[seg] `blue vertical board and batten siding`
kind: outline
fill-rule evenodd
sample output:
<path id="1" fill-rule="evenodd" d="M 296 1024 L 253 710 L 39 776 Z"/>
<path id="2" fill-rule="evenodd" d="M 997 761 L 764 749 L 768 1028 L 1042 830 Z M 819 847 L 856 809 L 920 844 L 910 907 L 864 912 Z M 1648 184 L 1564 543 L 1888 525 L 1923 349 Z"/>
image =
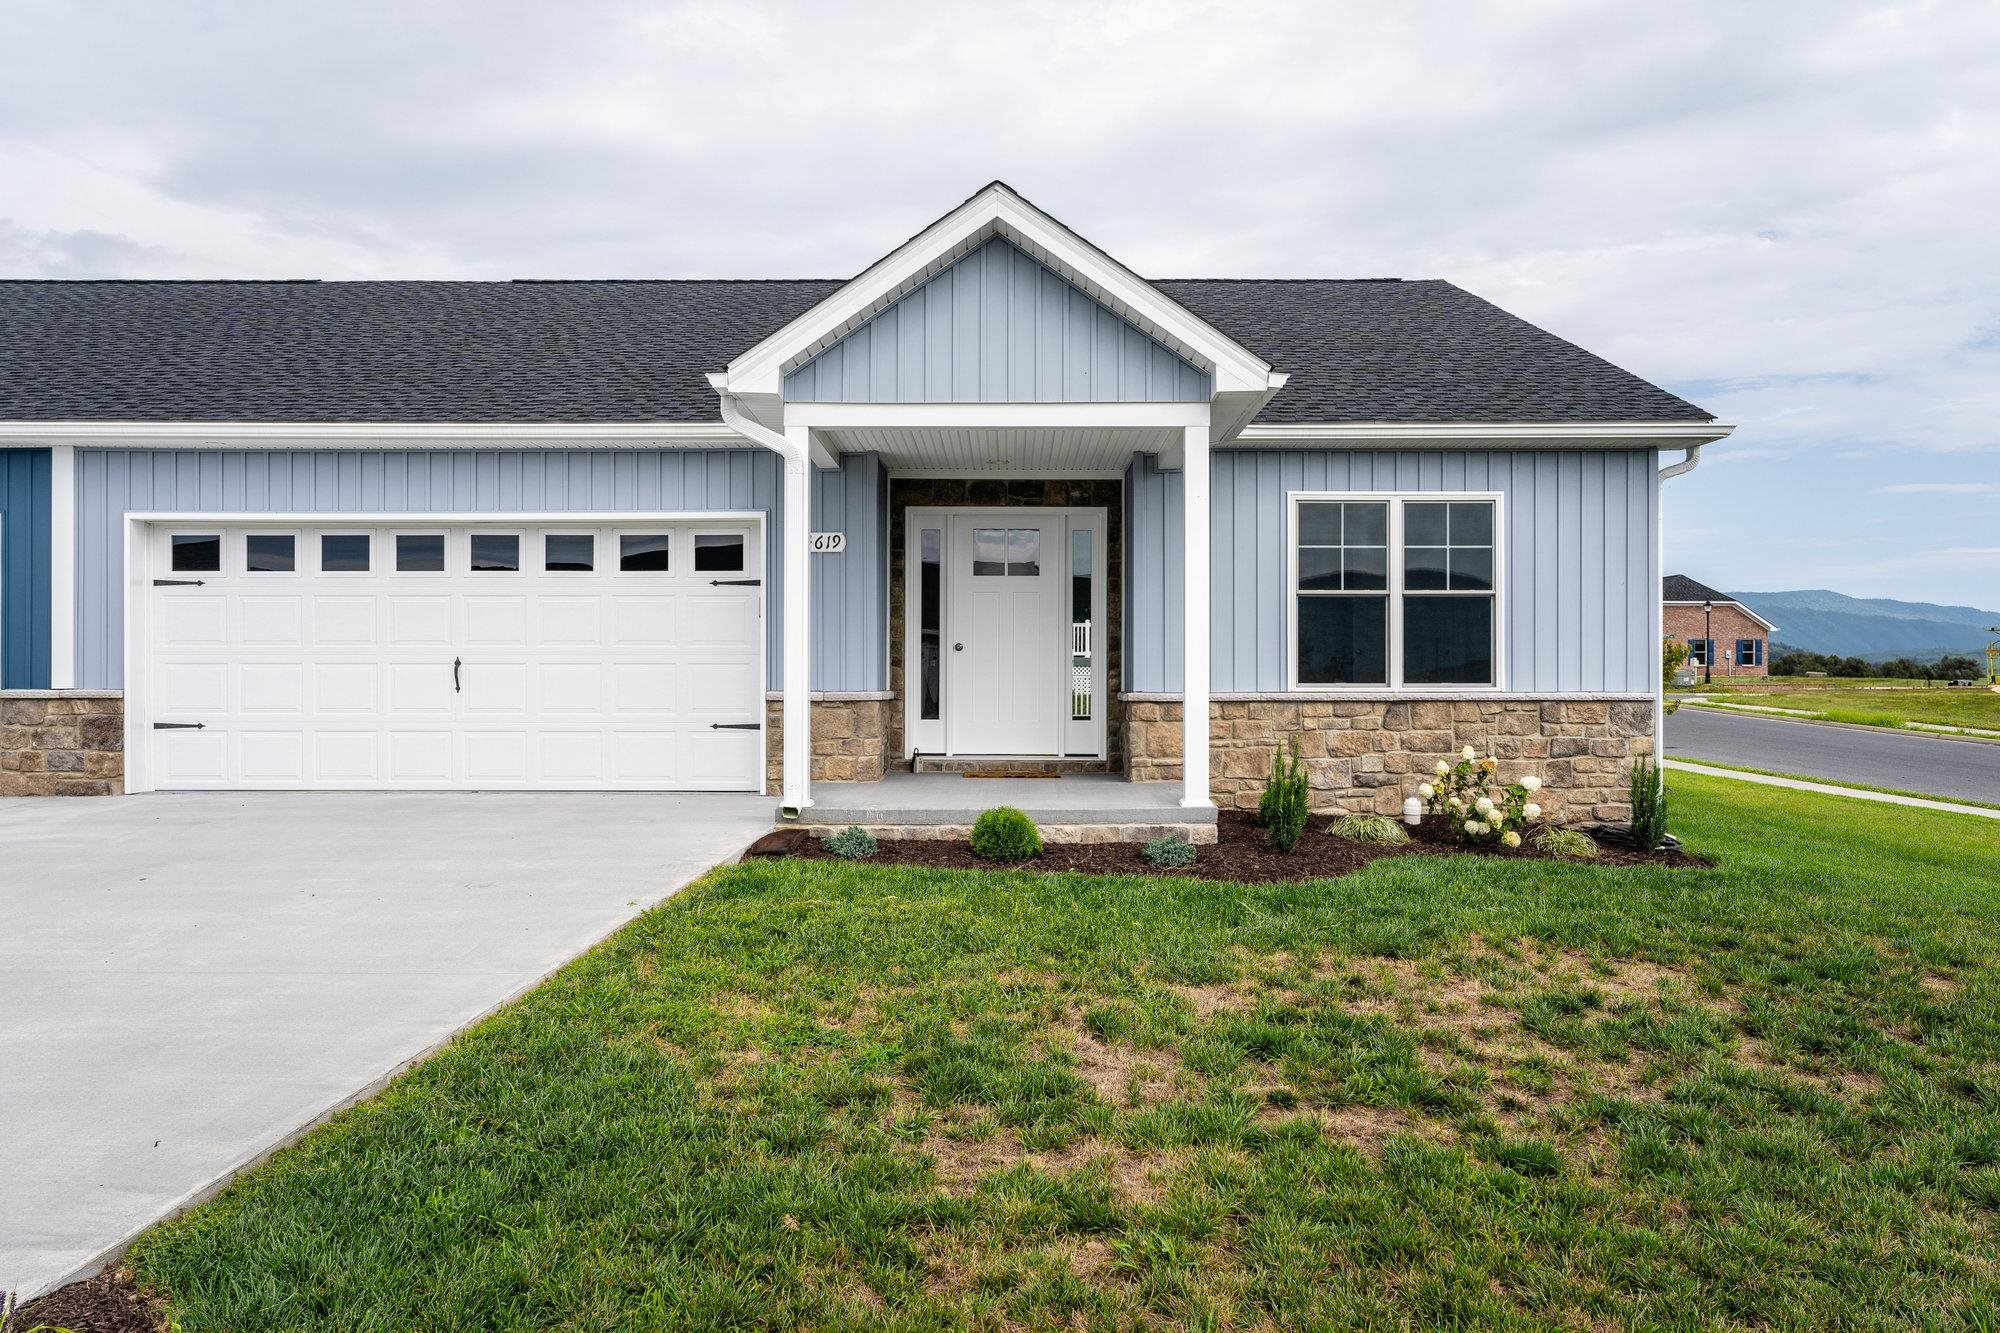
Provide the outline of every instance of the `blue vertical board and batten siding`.
<path id="1" fill-rule="evenodd" d="M 43 689 L 50 685 L 51 572 L 50 568 L 51 460 L 48 449 L 0 449 L 0 688 Z"/>
<path id="2" fill-rule="evenodd" d="M 1654 606 L 1659 580 L 1652 537 L 1657 509 L 1656 455 L 1651 450 L 1221 451 L 1212 455 L 1211 689 L 1220 693 L 1278 692 L 1286 689 L 1287 497 L 1294 492 L 1494 491 L 1503 495 L 1506 686 L 1515 692 L 1651 693 L 1657 681 Z M 1150 455 L 1137 455 L 1127 473 L 1127 688 L 1138 692 L 1181 690 L 1180 631 L 1169 610 L 1178 601 L 1182 570 L 1179 473 L 1159 471 Z"/>
<path id="3" fill-rule="evenodd" d="M 791 402 L 1205 402 L 1211 397 L 1209 376 L 1010 243 L 994 238 L 905 295 L 784 378 L 784 397 Z"/>
<path id="4" fill-rule="evenodd" d="M 847 454 L 839 471 L 813 471 L 815 531 L 844 532 L 847 544 L 841 553 L 812 555 L 813 593 L 811 612 L 814 651 L 812 689 L 826 691 L 870 691 L 886 689 L 887 595 L 886 557 L 888 536 L 887 473 L 875 454 Z"/>
<path id="5" fill-rule="evenodd" d="M 442 451 L 78 450 L 77 457 L 78 567 L 78 684 L 88 688 L 121 688 L 123 672 L 124 515 L 135 512 L 190 512 L 258 514 L 758 511 L 766 515 L 768 687 L 782 681 L 782 565 L 776 545 L 782 522 L 780 463 L 773 452 L 748 450 L 446 450 Z M 836 505 L 851 548 L 874 551 L 873 561 L 817 556 L 814 588 L 820 600 L 843 610 L 815 618 L 813 689 L 884 689 L 887 677 L 879 645 L 886 640 L 886 592 L 878 587 L 887 511 L 865 499 L 884 483 L 874 454 L 846 455 L 841 472 L 816 474 L 815 508 Z"/>

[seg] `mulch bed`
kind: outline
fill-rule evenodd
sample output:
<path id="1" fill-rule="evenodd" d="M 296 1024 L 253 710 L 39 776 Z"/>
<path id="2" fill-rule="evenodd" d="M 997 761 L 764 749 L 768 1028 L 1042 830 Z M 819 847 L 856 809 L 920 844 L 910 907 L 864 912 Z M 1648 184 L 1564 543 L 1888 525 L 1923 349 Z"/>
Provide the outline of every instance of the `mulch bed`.
<path id="1" fill-rule="evenodd" d="M 1314 818 L 1296 848 L 1289 854 L 1274 851 L 1248 812 L 1226 811 L 1219 815 L 1217 844 L 1199 846 L 1193 866 L 1160 870 L 1145 861 L 1140 843 L 1048 844 L 1039 856 L 1010 866 L 979 858 L 963 840 L 881 840 L 870 863 L 979 870 L 1008 868 L 1110 875 L 1164 875 L 1252 883 L 1329 878 L 1356 872 L 1372 861 L 1395 856 L 1475 855 L 1517 860 L 1554 860 L 1532 848 L 1533 826 L 1525 834 L 1519 850 L 1463 845 L 1440 823 L 1431 820 L 1410 830 L 1410 842 L 1397 845 L 1354 843 L 1329 834 L 1330 818 Z M 1647 864 L 1674 867 L 1706 867 L 1710 862 L 1677 849 L 1644 854 L 1602 842 L 1598 858 L 1581 864 L 1616 866 Z M 815 838 L 791 855 L 807 859 L 837 859 Z"/>
<path id="2" fill-rule="evenodd" d="M 98 1276 L 75 1282 L 49 1293 L 18 1310 L 7 1329 L 28 1330 L 47 1325 L 77 1333 L 165 1333 L 167 1326 L 121 1270 L 114 1269 Z"/>

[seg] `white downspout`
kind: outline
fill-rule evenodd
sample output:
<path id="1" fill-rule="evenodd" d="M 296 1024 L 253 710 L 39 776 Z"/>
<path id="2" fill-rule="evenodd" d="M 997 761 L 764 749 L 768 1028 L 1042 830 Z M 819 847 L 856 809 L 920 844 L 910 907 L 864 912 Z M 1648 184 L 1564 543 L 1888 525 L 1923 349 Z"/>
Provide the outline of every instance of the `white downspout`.
<path id="1" fill-rule="evenodd" d="M 782 706 L 783 768 L 781 813 L 795 818 L 810 805 L 809 778 L 810 744 L 810 667 L 809 614 L 810 576 L 807 532 L 810 524 L 809 469 L 810 430 L 796 425 L 779 434 L 742 413 L 732 395 L 719 394 L 722 421 L 737 433 L 782 457 L 784 470 L 783 513 L 780 548 L 784 581 L 782 644 Z"/>
<path id="2" fill-rule="evenodd" d="M 1655 627 L 1653 636 L 1654 704 L 1653 756 L 1662 786 L 1665 782 L 1664 755 L 1665 681 L 1659 655 L 1664 643 L 1664 615 L 1663 592 L 1664 566 L 1664 481 L 1692 471 L 1699 464 L 1702 444 L 1693 444 L 1687 448 L 1681 460 L 1658 470 L 1655 488 L 1655 550 L 1656 566 L 1652 582 Z"/>

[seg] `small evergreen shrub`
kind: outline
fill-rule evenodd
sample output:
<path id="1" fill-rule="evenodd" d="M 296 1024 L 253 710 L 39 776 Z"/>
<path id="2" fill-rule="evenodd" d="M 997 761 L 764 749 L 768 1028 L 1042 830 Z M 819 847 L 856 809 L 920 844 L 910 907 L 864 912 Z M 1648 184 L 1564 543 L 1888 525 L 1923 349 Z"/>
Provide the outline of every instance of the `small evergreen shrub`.
<path id="1" fill-rule="evenodd" d="M 1281 852 L 1288 853 L 1294 849 L 1304 833 L 1309 812 L 1309 790 L 1306 770 L 1300 758 L 1297 741 L 1293 738 L 1288 751 L 1282 748 L 1274 755 L 1272 773 L 1261 796 L 1259 808 L 1271 845 Z"/>
<path id="2" fill-rule="evenodd" d="M 1532 846 L 1545 854 L 1564 859 L 1584 860 L 1597 858 L 1600 850 L 1595 841 L 1581 831 L 1548 825 L 1535 835 Z"/>
<path id="3" fill-rule="evenodd" d="M 1196 850 L 1192 844 L 1177 835 L 1148 840 L 1143 846 L 1143 856 L 1150 865 L 1162 868 L 1178 868 L 1192 865 L 1196 858 Z"/>
<path id="4" fill-rule="evenodd" d="M 855 860 L 873 856 L 877 850 L 877 840 L 872 834 L 857 826 L 850 826 L 844 830 L 825 839 L 824 846 L 827 851 L 844 859 Z"/>
<path id="5" fill-rule="evenodd" d="M 1635 846 L 1642 851 L 1650 852 L 1660 848 L 1667 830 L 1667 799 L 1660 768 L 1651 755 L 1642 755 L 1633 761 L 1628 794 L 1631 811 L 1630 828 Z"/>
<path id="6" fill-rule="evenodd" d="M 1043 848 L 1042 839 L 1029 817 L 1017 809 L 1009 807 L 997 807 L 983 812 L 975 822 L 970 837 L 970 847 L 975 854 L 988 859 L 1008 861 L 1022 860 L 1039 854 Z"/>
<path id="7" fill-rule="evenodd" d="M 1408 832 L 1394 820 L 1385 815 L 1343 815 L 1331 825 L 1330 832 L 1335 836 L 1349 841 L 1387 845 L 1403 844 L 1409 840 Z"/>

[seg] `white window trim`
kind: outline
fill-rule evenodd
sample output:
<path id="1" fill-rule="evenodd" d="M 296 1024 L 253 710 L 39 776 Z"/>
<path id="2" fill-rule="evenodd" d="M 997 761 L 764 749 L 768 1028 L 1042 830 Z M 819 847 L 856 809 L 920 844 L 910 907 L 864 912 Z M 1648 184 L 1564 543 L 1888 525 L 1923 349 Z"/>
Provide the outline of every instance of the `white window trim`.
<path id="1" fill-rule="evenodd" d="M 1437 694 L 1503 693 L 1507 690 L 1508 648 L 1506 593 L 1505 496 L 1499 491 L 1292 491 L 1286 495 L 1285 673 L 1287 692 L 1316 694 L 1361 693 L 1405 695 L 1419 698 Z M 1486 684 L 1403 684 L 1403 600 L 1404 596 L 1403 507 L 1407 502 L 1490 502 L 1493 507 L 1493 645 L 1494 680 Z M 1298 541 L 1300 505 L 1315 502 L 1371 502 L 1388 504 L 1387 683 L 1325 684 L 1300 682 L 1298 675 Z"/>

